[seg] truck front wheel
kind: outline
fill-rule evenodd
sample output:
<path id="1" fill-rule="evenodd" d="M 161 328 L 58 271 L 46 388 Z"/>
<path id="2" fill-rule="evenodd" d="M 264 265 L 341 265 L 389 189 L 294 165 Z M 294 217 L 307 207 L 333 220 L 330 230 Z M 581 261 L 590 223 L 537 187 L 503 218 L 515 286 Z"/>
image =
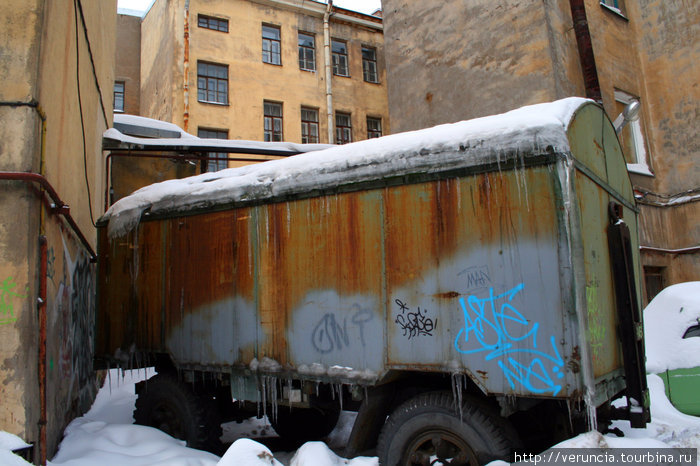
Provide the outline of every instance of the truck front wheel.
<path id="1" fill-rule="evenodd" d="M 460 409 L 450 392 L 428 392 L 408 400 L 391 413 L 380 434 L 377 450 L 382 466 L 411 465 L 475 465 L 484 464 L 497 459 L 506 459 L 510 453 L 510 446 L 506 437 L 493 420 L 479 408 L 468 401 L 464 401 Z"/>
<path id="2" fill-rule="evenodd" d="M 186 441 L 189 447 L 217 452 L 221 447 L 220 437 L 221 433 L 221 426 L 209 400 L 195 394 L 189 387 L 170 375 L 166 374 L 158 374 L 145 382 L 138 388 L 138 397 L 135 404 L 134 420 L 138 424 L 157 428 L 174 437 Z"/>

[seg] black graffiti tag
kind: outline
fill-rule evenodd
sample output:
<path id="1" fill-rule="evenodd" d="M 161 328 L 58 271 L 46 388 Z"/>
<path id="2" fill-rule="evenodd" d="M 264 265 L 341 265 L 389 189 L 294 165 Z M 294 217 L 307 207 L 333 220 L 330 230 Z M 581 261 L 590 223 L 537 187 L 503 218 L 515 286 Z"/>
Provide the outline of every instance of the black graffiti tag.
<path id="1" fill-rule="evenodd" d="M 394 300 L 401 312 L 397 315 L 395 322 L 403 332 L 403 336 L 407 336 L 409 340 L 414 337 L 422 335 L 427 336 L 432 336 L 432 331 L 437 327 L 437 318 L 433 320 L 427 316 L 428 311 L 419 307 L 415 312 L 410 310 L 408 306 L 399 299 Z"/>

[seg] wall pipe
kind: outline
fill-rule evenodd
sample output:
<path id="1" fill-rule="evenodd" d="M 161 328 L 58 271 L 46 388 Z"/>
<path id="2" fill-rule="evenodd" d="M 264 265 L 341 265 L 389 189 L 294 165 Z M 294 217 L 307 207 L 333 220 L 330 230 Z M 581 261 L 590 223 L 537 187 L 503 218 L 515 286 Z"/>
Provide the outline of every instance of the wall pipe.
<path id="1" fill-rule="evenodd" d="M 183 87 L 183 97 L 184 101 L 183 106 L 183 128 L 186 133 L 188 131 L 189 123 L 189 60 L 190 62 L 189 51 L 189 0 L 186 0 L 184 8 L 184 42 L 183 46 L 184 50 L 183 69 L 184 80 Z"/>
<path id="2" fill-rule="evenodd" d="M 325 78 L 326 82 L 327 114 L 328 136 L 328 144 L 334 144 L 334 126 L 333 109 L 332 86 L 332 73 L 331 62 L 330 39 L 330 28 L 329 24 L 333 6 L 333 0 L 328 0 L 326 10 L 323 17 L 324 39 Z"/>
<path id="3" fill-rule="evenodd" d="M 40 465 L 44 466 L 47 462 L 47 446 L 46 437 L 47 415 L 46 390 L 46 357 L 47 323 L 46 307 L 47 297 L 47 272 L 48 266 L 47 241 L 46 236 L 42 235 L 39 237 L 40 259 L 39 290 L 37 301 L 37 308 L 39 320 L 39 343 L 38 370 L 40 398 L 39 440 L 40 454 Z"/>
<path id="4" fill-rule="evenodd" d="M 586 97 L 594 100 L 602 105 L 602 99 L 592 43 L 586 15 L 584 0 L 570 0 L 570 6 L 575 34 L 579 53 L 579 57 L 583 75 Z"/>
<path id="5" fill-rule="evenodd" d="M 71 215 L 69 206 L 62 201 L 56 191 L 46 178 L 42 174 L 27 172 L 8 172 L 0 171 L 0 180 L 20 181 L 39 184 L 49 196 L 53 202 L 49 206 L 49 211 L 55 214 L 62 215 L 82 244 L 90 254 L 90 259 L 91 263 L 97 262 L 97 256 L 90 244 Z"/>
<path id="6" fill-rule="evenodd" d="M 684 254 L 691 254 L 695 253 L 700 252 L 700 246 L 694 246 L 685 248 L 675 249 L 670 249 L 647 246 L 641 245 L 639 250 L 644 251 L 658 252 L 660 253 L 677 255 Z"/>

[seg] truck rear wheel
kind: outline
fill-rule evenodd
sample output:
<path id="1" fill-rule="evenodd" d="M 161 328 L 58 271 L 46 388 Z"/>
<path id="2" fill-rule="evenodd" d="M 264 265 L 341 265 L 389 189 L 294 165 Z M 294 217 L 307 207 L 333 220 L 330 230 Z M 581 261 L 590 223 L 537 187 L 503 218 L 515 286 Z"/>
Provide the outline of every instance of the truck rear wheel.
<path id="1" fill-rule="evenodd" d="M 157 428 L 174 437 L 186 441 L 189 447 L 211 451 L 216 453 L 223 447 L 219 439 L 221 435 L 221 425 L 211 403 L 204 397 L 196 395 L 189 387 L 170 375 L 166 374 L 159 374 L 144 382 L 140 388 L 135 405 L 134 420 L 138 424 Z"/>
<path id="2" fill-rule="evenodd" d="M 462 405 L 461 412 L 450 392 L 428 392 L 408 400 L 391 413 L 380 434 L 377 450 L 382 466 L 427 465 L 437 464 L 448 465 L 475 465 L 484 464 L 497 459 L 506 459 L 510 453 L 510 446 L 505 434 L 497 427 L 497 423 L 475 405 L 466 400 Z"/>
<path id="3" fill-rule="evenodd" d="M 297 443 L 322 439 L 332 432 L 336 425 L 339 417 L 340 411 L 339 407 L 331 407 L 293 408 L 290 410 L 289 408 L 280 406 L 276 414 L 276 418 L 271 419 L 271 424 L 279 436 L 286 440 Z"/>

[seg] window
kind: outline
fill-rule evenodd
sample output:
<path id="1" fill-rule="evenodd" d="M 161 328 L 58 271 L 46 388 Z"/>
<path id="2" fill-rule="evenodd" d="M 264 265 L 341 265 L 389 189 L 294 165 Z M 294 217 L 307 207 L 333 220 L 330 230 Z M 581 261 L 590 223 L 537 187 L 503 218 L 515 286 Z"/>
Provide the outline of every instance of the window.
<path id="1" fill-rule="evenodd" d="M 264 25 L 262 27 L 262 52 L 263 62 L 281 66 L 281 44 L 280 40 L 281 36 L 279 27 Z"/>
<path id="2" fill-rule="evenodd" d="M 664 275 L 665 267 L 644 266 L 643 271 L 647 301 L 649 302 L 660 292 L 664 289 L 665 285 Z"/>
<path id="3" fill-rule="evenodd" d="M 342 113 L 337 112 L 335 117 L 336 125 L 336 144 L 344 144 L 352 142 L 352 135 L 351 116 L 350 114 Z"/>
<path id="4" fill-rule="evenodd" d="M 198 80 L 198 101 L 204 102 L 224 104 L 228 104 L 228 66 L 202 62 L 198 62 L 197 66 Z"/>
<path id="5" fill-rule="evenodd" d="M 264 102 L 264 141 L 273 142 L 283 141 L 283 130 L 282 107 L 282 103 Z"/>
<path id="6" fill-rule="evenodd" d="M 374 83 L 378 83 L 377 62 L 376 53 L 376 49 L 374 48 L 363 46 L 362 49 L 363 73 L 364 81 Z"/>
<path id="7" fill-rule="evenodd" d="M 344 41 L 332 40 L 332 56 L 333 74 L 340 76 L 349 76 L 348 64 L 348 60 L 347 45 Z"/>
<path id="8" fill-rule="evenodd" d="M 225 159 L 228 157 L 228 153 L 214 152 L 210 152 L 206 154 L 208 158 L 204 163 L 204 171 L 209 172 L 214 172 L 223 169 L 228 168 L 228 161 Z M 203 138 L 228 139 L 228 130 L 221 130 L 198 128 L 198 137 Z M 212 158 L 224 159 L 222 160 L 213 160 Z"/>
<path id="9" fill-rule="evenodd" d="M 627 123 L 618 135 L 629 171 L 635 173 L 653 176 L 648 166 L 644 139 L 641 114 L 640 113 L 637 117 Z M 615 99 L 615 113 L 619 115 L 613 124 L 617 128 L 623 121 L 622 113 L 625 107 L 634 100 L 639 101 L 639 98 L 635 97 L 630 94 L 616 89 L 614 93 Z"/>
<path id="10" fill-rule="evenodd" d="M 298 36 L 299 58 L 299 66 L 301 70 L 314 71 L 316 70 L 315 57 L 315 39 L 313 35 L 299 32 Z"/>
<path id="11" fill-rule="evenodd" d="M 114 84 L 114 93 L 113 110 L 117 112 L 124 112 L 125 83 L 121 81 L 116 81 Z"/>
<path id="12" fill-rule="evenodd" d="M 216 31 L 227 32 L 229 31 L 228 24 L 228 20 L 224 19 L 218 18 L 202 15 L 198 15 L 198 26 L 204 28 L 210 29 Z"/>
<path id="13" fill-rule="evenodd" d="M 381 119 L 371 117 L 367 117 L 367 125 L 368 139 L 381 137 L 382 135 Z"/>
<path id="14" fill-rule="evenodd" d="M 302 143 L 319 143 L 319 135 L 318 110 L 309 108 L 301 108 Z"/>

